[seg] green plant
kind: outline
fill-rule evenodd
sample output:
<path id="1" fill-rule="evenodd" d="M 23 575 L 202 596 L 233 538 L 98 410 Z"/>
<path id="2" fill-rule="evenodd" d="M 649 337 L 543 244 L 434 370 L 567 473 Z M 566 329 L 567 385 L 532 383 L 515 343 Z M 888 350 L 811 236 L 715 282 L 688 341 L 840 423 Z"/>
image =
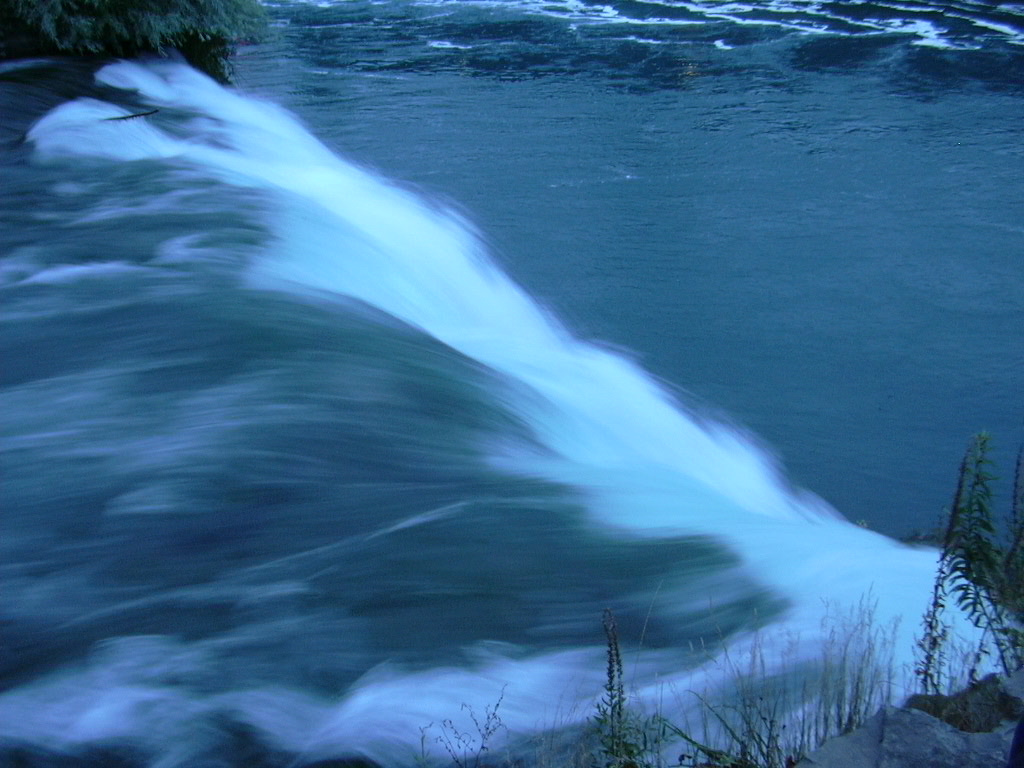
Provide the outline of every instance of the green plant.
<path id="1" fill-rule="evenodd" d="M 600 752 L 595 761 L 596 768 L 645 768 L 650 764 L 648 757 L 651 751 L 651 736 L 649 726 L 628 710 L 623 677 L 623 668 L 615 618 L 611 609 L 604 609 L 602 622 L 606 638 L 607 662 L 605 693 L 597 705 L 594 721 L 600 745 Z"/>
<path id="2" fill-rule="evenodd" d="M 224 82 L 227 78 L 227 59 L 232 41 L 260 37 L 265 29 L 265 13 L 257 0 L 179 0 L 173 3 L 162 0 L 9 0 L 0 7 L 0 26 L 6 39 L 20 39 L 21 46 L 35 53 L 84 55 L 97 54 L 121 57 L 132 57 L 148 52 L 163 54 L 167 49 L 178 49 L 190 63 Z"/>
<path id="3" fill-rule="evenodd" d="M 994 652 L 1004 673 L 1008 674 L 1024 666 L 1024 635 L 1019 627 L 1024 618 L 1024 449 L 1018 452 L 1010 508 L 1004 531 L 1000 532 L 993 519 L 993 483 L 996 479 L 990 470 L 990 436 L 980 432 L 971 439 L 960 465 L 955 493 L 942 540 L 942 548 L 930 604 L 924 616 L 924 635 L 917 640 L 918 661 L 915 668 L 923 693 L 930 695 L 941 694 L 948 666 L 947 651 L 951 628 L 941 617 L 950 596 L 981 634 L 969 672 L 970 683 L 977 682 L 977 667 L 985 656 Z"/>

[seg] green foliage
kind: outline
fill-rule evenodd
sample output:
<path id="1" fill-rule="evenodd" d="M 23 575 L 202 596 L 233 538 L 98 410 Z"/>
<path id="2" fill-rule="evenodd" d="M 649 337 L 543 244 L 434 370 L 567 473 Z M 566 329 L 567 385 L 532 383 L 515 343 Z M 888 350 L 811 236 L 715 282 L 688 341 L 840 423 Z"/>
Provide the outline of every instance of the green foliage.
<path id="1" fill-rule="evenodd" d="M 19 38 L 20 48 L 43 54 L 103 55 L 121 57 L 132 57 L 147 52 L 164 53 L 167 49 L 176 48 L 194 65 L 221 80 L 227 80 L 226 61 L 232 40 L 259 38 L 265 29 L 265 15 L 257 0 L 0 0 L 0 27 L 7 38 Z"/>
<path id="2" fill-rule="evenodd" d="M 944 610 L 947 595 L 946 586 L 949 579 L 949 568 L 946 559 L 941 558 L 936 578 L 933 584 L 932 599 L 923 618 L 924 635 L 916 640 L 917 659 L 914 670 L 920 682 L 923 693 L 927 695 L 938 695 L 942 690 L 945 677 L 944 671 L 948 666 L 946 651 L 950 628 L 941 618 Z"/>
<path id="3" fill-rule="evenodd" d="M 955 493 L 942 543 L 942 551 L 930 605 L 924 617 L 924 636 L 917 640 L 918 660 L 915 669 L 924 693 L 932 695 L 942 693 L 950 627 L 941 618 L 950 596 L 982 634 L 969 675 L 974 683 L 979 660 L 994 651 L 1005 674 L 1009 674 L 1024 666 L 1024 635 L 1019 627 L 1024 620 L 1024 517 L 1024 449 L 1018 453 L 1012 497 L 1004 531 L 1000 532 L 993 518 L 993 476 L 989 457 L 990 437 L 982 432 L 971 440 L 960 466 Z"/>
<path id="4" fill-rule="evenodd" d="M 623 668 L 615 618 L 610 609 L 604 609 L 602 622 L 606 637 L 607 659 L 605 694 L 598 703 L 594 720 L 600 745 L 600 753 L 595 762 L 595 768 L 646 768 L 649 764 L 644 757 L 650 753 L 651 740 L 648 726 L 627 709 L 623 675 Z"/>

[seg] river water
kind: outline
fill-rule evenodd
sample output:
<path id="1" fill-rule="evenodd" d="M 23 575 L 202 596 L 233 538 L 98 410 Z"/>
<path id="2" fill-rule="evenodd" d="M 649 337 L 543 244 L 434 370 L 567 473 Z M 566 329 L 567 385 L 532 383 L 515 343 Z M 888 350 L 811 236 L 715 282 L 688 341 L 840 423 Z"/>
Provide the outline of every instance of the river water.
<path id="1" fill-rule="evenodd" d="M 619 347 L 697 407 L 749 429 L 784 462 L 789 475 L 848 516 L 893 536 L 931 528 L 952 492 L 952 476 L 969 434 L 990 430 L 1006 475 L 1024 425 L 1022 234 L 1024 184 L 1020 10 L 1014 5 L 901 3 L 451 3 L 282 6 L 281 45 L 242 52 L 236 77 L 243 88 L 283 102 L 344 155 L 463 209 L 489 241 L 504 269 L 581 336 Z"/>
<path id="2" fill-rule="evenodd" d="M 902 546 L 843 517 L 893 535 L 931 526 L 947 497 L 965 437 L 982 427 L 994 432 L 1008 458 L 1022 425 L 1024 294 L 1024 10 L 976 3 L 347 2 L 269 5 L 274 37 L 238 53 L 235 89 L 223 89 L 178 63 L 15 62 L 0 69 L 0 276 L 2 280 L 3 535 L 0 539 L 0 744 L 8 755 L 140 765 L 301 765 L 356 756 L 395 766 L 444 756 L 444 718 L 463 729 L 500 699 L 505 742 L 521 752 L 534 736 L 585 722 L 604 683 L 602 609 L 615 610 L 637 705 L 686 715 L 688 689 L 729 697 L 725 655 L 762 647 L 784 680 L 816 681 L 830 629 L 870 594 L 879 628 L 901 619 L 890 647 L 905 665 L 929 591 L 936 553 Z"/>

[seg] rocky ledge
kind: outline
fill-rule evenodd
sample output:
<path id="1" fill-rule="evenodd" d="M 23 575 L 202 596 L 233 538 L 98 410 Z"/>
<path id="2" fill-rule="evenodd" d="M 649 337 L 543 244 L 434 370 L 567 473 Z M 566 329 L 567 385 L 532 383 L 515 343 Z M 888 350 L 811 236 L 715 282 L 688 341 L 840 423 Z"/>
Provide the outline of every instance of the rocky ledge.
<path id="1" fill-rule="evenodd" d="M 856 731 L 831 739 L 816 751 L 799 762 L 796 768 L 1003 768 L 1024 768 L 1024 669 L 1007 679 L 989 677 L 957 696 L 912 697 L 903 708 L 887 707 L 879 712 Z"/>

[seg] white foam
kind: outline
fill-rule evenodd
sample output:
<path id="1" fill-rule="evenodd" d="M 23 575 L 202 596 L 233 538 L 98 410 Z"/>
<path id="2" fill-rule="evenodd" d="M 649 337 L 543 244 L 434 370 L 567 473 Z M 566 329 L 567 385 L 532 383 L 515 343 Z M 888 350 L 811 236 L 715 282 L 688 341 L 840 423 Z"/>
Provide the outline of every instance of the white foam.
<path id="1" fill-rule="evenodd" d="M 118 261 L 112 262 L 101 262 L 86 264 L 67 264 L 50 267 L 40 270 L 20 281 L 23 284 L 64 284 L 92 278 L 105 278 L 114 274 L 125 273 L 154 272 L 154 270 Z"/>
<path id="2" fill-rule="evenodd" d="M 974 16 L 969 16 L 962 14 L 958 14 L 947 11 L 945 15 L 950 17 L 959 18 L 968 21 L 975 26 L 1001 33 L 1006 36 L 1008 42 L 1016 44 L 1020 44 L 1024 43 L 1024 18 L 1020 28 L 979 18 Z"/>
<path id="3" fill-rule="evenodd" d="M 428 47 L 440 49 L 459 50 L 472 50 L 473 46 L 453 43 L 449 41 L 438 40 L 428 41 Z"/>
<path id="4" fill-rule="evenodd" d="M 981 47 L 974 41 L 954 42 L 945 37 L 932 21 L 920 16 L 940 13 L 969 21 L 976 26 L 1004 34 L 1006 43 L 1018 44 L 1024 43 L 1024 32 L 1010 25 L 973 15 L 969 16 L 952 13 L 946 5 L 922 3 L 878 2 L 871 4 L 899 11 L 905 15 L 898 19 L 876 19 L 844 14 L 841 5 L 823 3 L 816 0 L 767 0 L 763 2 L 694 2 L 690 0 L 634 0 L 637 4 L 675 10 L 682 9 L 699 18 L 681 18 L 666 16 L 632 16 L 620 9 L 609 5 L 593 5 L 567 0 L 419 0 L 418 5 L 441 6 L 478 6 L 513 13 L 537 15 L 567 20 L 574 24 L 621 24 L 663 26 L 686 26 L 723 20 L 741 26 L 775 27 L 805 34 L 832 34 L 847 36 L 849 28 L 895 32 L 917 37 L 913 44 L 950 49 L 970 49 Z M 1001 13 L 1021 13 L 1020 6 L 1003 4 L 998 7 Z M 980 14 L 984 9 L 983 4 L 976 4 Z"/>
<path id="5" fill-rule="evenodd" d="M 94 99 L 82 98 L 61 105 L 51 111 L 28 131 L 27 138 L 36 143 L 42 154 L 96 156 L 122 160 L 171 157 L 180 152 L 181 142 L 170 138 L 143 119 L 117 119 L 129 117 L 132 113 L 122 108 Z M 85 148 L 86 143 L 94 145 Z"/>
<path id="6" fill-rule="evenodd" d="M 748 571 L 792 603 L 791 611 L 772 628 L 777 637 L 799 637 L 801 658 L 813 658 L 821 644 L 823 604 L 845 609 L 873 593 L 880 622 L 904 619 L 895 644 L 898 662 L 909 662 L 912 637 L 929 596 L 937 554 L 932 550 L 912 550 L 844 522 L 818 498 L 790 490 L 771 461 L 742 432 L 692 417 L 633 362 L 577 339 L 494 266 L 471 229 L 455 215 L 436 208 L 336 157 L 280 108 L 230 92 L 182 65 L 117 63 L 100 71 L 100 82 L 136 91 L 149 103 L 194 111 L 203 117 L 182 140 L 139 121 L 102 121 L 119 110 L 87 99 L 66 104 L 43 118 L 29 133 L 40 155 L 170 160 L 237 186 L 260 188 L 276 203 L 269 224 L 277 240 L 253 269 L 249 279 L 265 289 L 356 297 L 414 325 L 519 384 L 511 406 L 531 426 L 545 450 L 495 447 L 494 462 L 508 470 L 570 484 L 585 494 L 592 521 L 627 536 L 654 537 L 692 533 L 711 535 L 741 555 Z M 513 660 L 496 655 L 471 670 L 459 668 L 407 674 L 400 670 L 382 671 L 359 686 L 311 738 L 310 748 L 325 750 L 359 742 L 370 755 L 391 755 L 395 742 L 407 746 L 425 720 L 467 701 L 481 710 L 494 701 L 496 684 L 511 681 L 505 712 L 523 729 L 536 726 L 538 702 L 580 684 L 595 695 L 595 648 Z M 682 686 L 702 674 L 715 685 L 716 666 L 710 664 L 669 677 Z M 114 710 L 99 709 L 89 728 L 97 734 L 116 719 Z M 638 688 L 655 698 L 658 684 L 653 675 L 638 677 Z M 665 600 L 683 602 L 686 596 L 669 592 Z"/>

